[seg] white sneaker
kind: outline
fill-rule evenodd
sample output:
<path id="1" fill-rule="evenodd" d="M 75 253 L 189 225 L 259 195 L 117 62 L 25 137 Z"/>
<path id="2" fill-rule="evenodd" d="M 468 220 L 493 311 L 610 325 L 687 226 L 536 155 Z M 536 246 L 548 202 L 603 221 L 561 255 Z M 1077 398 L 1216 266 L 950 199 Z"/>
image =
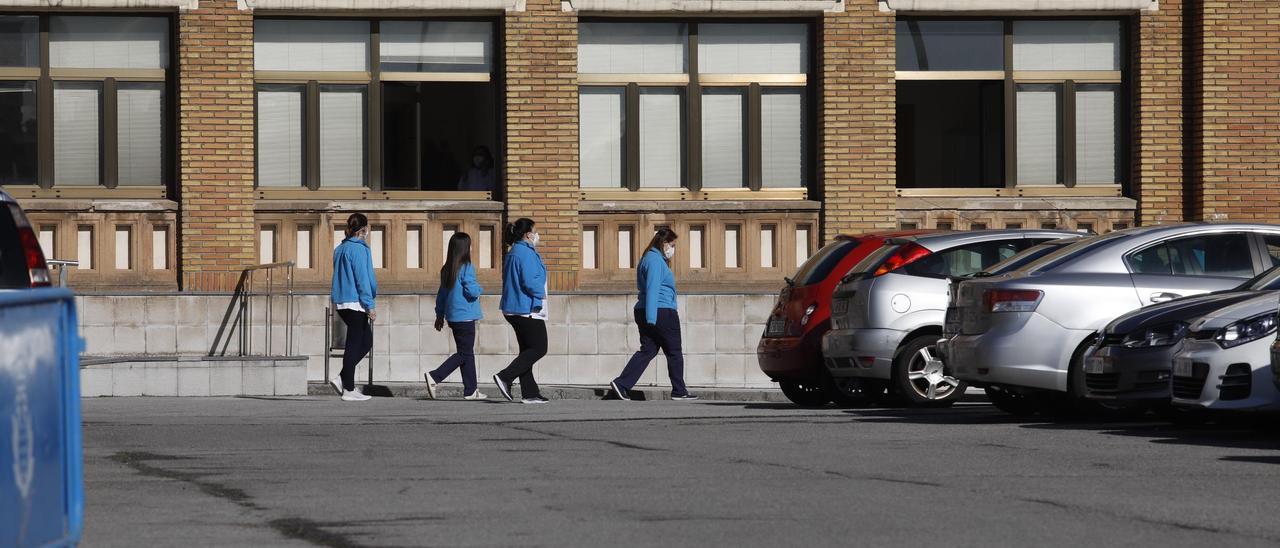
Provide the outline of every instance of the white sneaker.
<path id="1" fill-rule="evenodd" d="M 364 394 L 357 389 L 356 390 L 346 391 L 341 398 L 344 401 L 364 401 L 372 399 L 372 397 Z"/>
<path id="2" fill-rule="evenodd" d="M 332 386 L 338 396 L 343 396 L 345 391 L 343 388 L 342 382 L 339 376 L 335 376 L 329 380 L 330 385 Z"/>
<path id="3" fill-rule="evenodd" d="M 424 375 L 427 386 L 428 395 L 430 399 L 437 399 L 437 382 L 433 380 L 433 379 L 430 373 L 423 374 Z"/>
<path id="4" fill-rule="evenodd" d="M 463 400 L 486 400 L 487 396 L 478 390 L 477 390 L 470 395 L 464 396 Z"/>

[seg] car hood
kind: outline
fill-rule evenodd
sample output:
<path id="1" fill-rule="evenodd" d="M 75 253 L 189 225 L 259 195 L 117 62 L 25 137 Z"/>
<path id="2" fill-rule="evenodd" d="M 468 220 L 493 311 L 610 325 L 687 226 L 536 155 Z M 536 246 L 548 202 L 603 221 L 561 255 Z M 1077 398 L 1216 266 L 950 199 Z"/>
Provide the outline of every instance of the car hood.
<path id="1" fill-rule="evenodd" d="M 1230 305 L 1209 313 L 1192 323 L 1189 331 L 1196 332 L 1221 329 L 1239 320 L 1253 317 L 1269 313 L 1276 313 L 1280 306 L 1280 291 L 1269 291 L 1260 293 L 1256 297 Z"/>
<path id="2" fill-rule="evenodd" d="M 1264 293 L 1255 291 L 1222 291 L 1178 299 L 1141 308 L 1123 315 L 1110 323 L 1104 330 L 1105 334 L 1124 335 L 1149 328 L 1176 322 L 1189 322 L 1233 304 L 1254 298 Z"/>

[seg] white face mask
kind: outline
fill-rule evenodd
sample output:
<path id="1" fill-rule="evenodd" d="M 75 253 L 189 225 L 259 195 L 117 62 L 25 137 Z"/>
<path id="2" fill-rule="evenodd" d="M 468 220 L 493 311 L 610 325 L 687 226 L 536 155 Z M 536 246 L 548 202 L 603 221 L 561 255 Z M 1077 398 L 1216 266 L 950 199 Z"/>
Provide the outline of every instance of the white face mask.
<path id="1" fill-rule="evenodd" d="M 668 260 L 672 259 L 675 254 L 676 249 L 674 245 L 666 245 L 664 249 L 663 253 L 666 259 Z"/>
<path id="2" fill-rule="evenodd" d="M 537 247 L 540 241 L 540 237 L 538 233 L 532 232 L 527 238 L 528 243 L 533 247 Z"/>

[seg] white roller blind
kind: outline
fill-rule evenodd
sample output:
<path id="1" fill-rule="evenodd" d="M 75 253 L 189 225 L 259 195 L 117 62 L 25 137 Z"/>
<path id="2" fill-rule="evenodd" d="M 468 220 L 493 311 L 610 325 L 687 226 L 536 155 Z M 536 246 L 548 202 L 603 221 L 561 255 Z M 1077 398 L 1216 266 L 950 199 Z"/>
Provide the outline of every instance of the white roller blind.
<path id="1" fill-rule="evenodd" d="M 580 92 L 580 185 L 585 188 L 622 188 L 623 103 L 624 99 L 624 88 L 583 88 Z"/>
<path id="2" fill-rule="evenodd" d="M 364 117 L 364 88 L 338 87 L 322 88 L 320 94 L 319 114 L 320 136 L 320 185 L 327 187 L 357 187 L 364 185 L 364 142 L 365 138 Z"/>
<path id="3" fill-rule="evenodd" d="M 745 91 L 737 89 L 729 90 L 708 88 L 703 90 L 702 103 L 702 186 L 709 188 L 739 188 L 745 186 L 745 130 L 744 119 Z"/>
<path id="4" fill-rule="evenodd" d="M 1117 107 L 1117 89 L 1090 89 L 1076 91 L 1076 151 L 1077 167 L 1076 178 L 1077 184 L 1113 184 L 1119 181 L 1116 162 L 1118 139 Z"/>
<path id="5" fill-rule="evenodd" d="M 364 21 L 318 20 L 283 20 L 266 19 L 254 21 L 254 61 L 256 70 L 280 71 L 368 71 L 369 22 Z"/>
<path id="6" fill-rule="evenodd" d="M 807 25 L 798 23 L 766 24 L 743 23 L 739 24 L 703 24 L 698 26 L 699 72 L 710 74 L 803 74 L 808 72 L 808 48 Z"/>
<path id="7" fill-rule="evenodd" d="M 257 136 L 257 174 L 258 186 L 287 187 L 301 187 L 303 182 L 302 174 L 303 156 L 302 116 L 303 92 L 301 88 L 288 89 L 265 89 L 258 91 Z"/>
<path id="8" fill-rule="evenodd" d="M 385 21 L 380 24 L 380 59 L 383 71 L 406 71 L 487 72 L 491 69 L 492 53 L 492 24 L 486 22 L 420 21 Z"/>
<path id="9" fill-rule="evenodd" d="M 640 90 L 639 100 L 640 120 L 640 186 L 652 188 L 679 188 L 682 183 L 681 176 L 683 141 L 681 120 L 683 109 L 682 95 L 676 89 L 654 88 Z"/>
<path id="10" fill-rule="evenodd" d="M 762 187 L 798 187 L 804 185 L 803 172 L 805 141 L 805 131 L 803 111 L 804 89 L 766 89 L 761 94 L 761 151 Z"/>
<path id="11" fill-rule="evenodd" d="M 101 87 L 98 83 L 54 82 L 54 165 L 55 185 L 97 186 L 100 181 L 99 167 L 100 163 L 100 103 Z"/>
<path id="12" fill-rule="evenodd" d="M 120 185 L 157 185 L 162 183 L 163 117 L 163 83 L 125 83 L 118 83 L 117 96 L 118 181 Z"/>
<path id="13" fill-rule="evenodd" d="M 1103 21 L 1056 20 L 1052 21 L 1015 21 L 1013 28 L 1014 70 L 1046 70 L 1069 71 L 1100 70 L 1107 71 L 1121 70 L 1120 22 L 1115 20 Z"/>
<path id="14" fill-rule="evenodd" d="M 686 72 L 687 26 L 681 23 L 611 23 L 593 22 L 579 24 L 579 73 L 677 74 Z"/>
<path id="15" fill-rule="evenodd" d="M 54 68 L 88 68 L 163 69 L 168 67 L 168 37 L 169 27 L 167 18 L 156 17 L 74 16 L 52 16 L 49 21 L 50 37 L 50 65 Z"/>
<path id="16" fill-rule="evenodd" d="M 1017 93 L 1017 180 L 1019 185 L 1050 185 L 1059 183 L 1058 170 L 1058 146 L 1059 142 L 1058 119 L 1058 91 L 1020 90 Z"/>

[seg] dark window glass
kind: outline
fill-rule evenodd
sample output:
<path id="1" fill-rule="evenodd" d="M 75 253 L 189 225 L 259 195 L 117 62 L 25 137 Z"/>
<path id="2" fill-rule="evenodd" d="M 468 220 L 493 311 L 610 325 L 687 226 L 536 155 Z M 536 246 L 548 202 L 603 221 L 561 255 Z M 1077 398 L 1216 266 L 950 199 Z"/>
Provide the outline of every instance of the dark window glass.
<path id="1" fill-rule="evenodd" d="M 0 152 L 0 185 L 36 184 L 37 166 L 36 94 L 34 82 L 0 82 Z"/>
<path id="2" fill-rule="evenodd" d="M 802 265 L 796 274 L 794 280 L 797 286 L 804 286 L 818 283 L 825 279 L 838 264 L 859 244 L 855 241 L 839 240 L 822 248 Z"/>
<path id="3" fill-rule="evenodd" d="M 1271 266 L 1280 266 L 1280 236 L 1272 235 L 1264 235 L 1264 242 Z"/>
<path id="4" fill-rule="evenodd" d="M 970 244 L 932 254 L 905 266 L 902 270 L 908 275 L 937 278 L 970 276 L 1013 256 L 1034 244 L 1034 241 L 1020 238 L 1015 240 L 1002 240 Z"/>
<path id="5" fill-rule="evenodd" d="M 902 188 L 979 188 L 1004 186 L 1004 95 L 1002 81 L 900 81 L 897 85 L 897 187 Z"/>
<path id="6" fill-rule="evenodd" d="M 497 189 L 500 160 L 497 155 L 496 111 L 493 86 L 488 83 L 409 83 L 389 82 L 383 84 L 383 112 L 384 188 L 392 189 L 450 191 L 461 190 L 492 190 Z"/>
<path id="7" fill-rule="evenodd" d="M 16 206 L 0 204 L 0 288 L 7 289 L 29 287 L 30 283 L 26 259 L 18 237 L 15 216 L 21 214 Z"/>
<path id="8" fill-rule="evenodd" d="M 897 46 L 897 70 L 908 71 L 944 70 L 954 71 L 1004 70 L 1004 56 L 1003 21 L 971 21 L 915 20 L 898 20 L 896 28 Z"/>
<path id="9" fill-rule="evenodd" d="M 0 16 L 0 67 L 38 67 L 38 18 L 34 16 Z"/>
<path id="10" fill-rule="evenodd" d="M 1132 272 L 1136 274 L 1146 274 L 1188 276 L 1206 276 L 1248 278 L 1255 274 L 1251 251 L 1247 237 L 1242 234 L 1221 234 L 1183 238 L 1142 250 L 1129 256 L 1128 263 Z"/>

